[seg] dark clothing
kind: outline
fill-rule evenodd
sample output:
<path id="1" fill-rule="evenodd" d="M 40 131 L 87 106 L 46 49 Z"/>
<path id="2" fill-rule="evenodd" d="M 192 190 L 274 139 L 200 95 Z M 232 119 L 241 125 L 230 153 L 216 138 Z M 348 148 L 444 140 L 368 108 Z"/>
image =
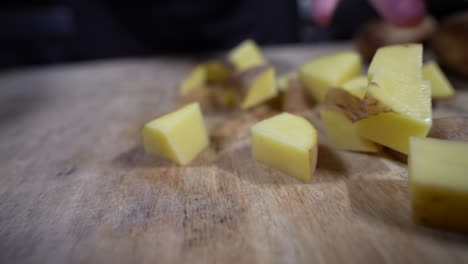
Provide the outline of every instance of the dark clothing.
<path id="1" fill-rule="evenodd" d="M 232 47 L 245 38 L 252 38 L 262 44 L 292 43 L 298 41 L 298 19 L 295 1 L 283 0 L 242 0 L 230 1 L 208 0 L 166 0 L 162 1 L 146 0 L 133 0 L 130 7 L 128 1 L 96 0 L 70 0 L 68 1 L 45 1 L 41 4 L 25 4 L 21 3 L 3 4 L 4 8 L 0 9 L 0 66 L 9 66 L 17 64 L 40 63 L 124 56 L 174 52 L 188 52 L 227 49 Z"/>
<path id="2" fill-rule="evenodd" d="M 370 7 L 367 0 L 343 0 L 336 12 L 331 25 L 326 28 L 315 27 L 310 18 L 310 9 L 305 7 L 298 8 L 299 0 L 138 0 L 131 1 L 113 0 L 3 0 L 0 4 L 0 68 L 22 65 L 129 56 L 138 56 L 162 53 L 210 51 L 230 48 L 246 38 L 251 38 L 263 45 L 289 43 L 301 41 L 325 41 L 350 38 L 370 18 L 376 17 L 375 11 Z M 428 2 L 428 12 L 438 19 L 453 12 L 467 9 L 468 3 L 464 0 L 432 0 Z"/>

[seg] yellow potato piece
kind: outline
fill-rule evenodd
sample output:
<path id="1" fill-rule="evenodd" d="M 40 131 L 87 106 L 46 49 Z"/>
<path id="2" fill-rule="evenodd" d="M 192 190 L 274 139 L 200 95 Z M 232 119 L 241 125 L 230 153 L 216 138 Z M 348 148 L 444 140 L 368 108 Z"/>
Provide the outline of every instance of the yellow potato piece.
<path id="1" fill-rule="evenodd" d="M 256 66 L 267 63 L 260 49 L 257 45 L 253 40 L 245 40 L 236 47 L 231 51 L 230 51 L 228 55 L 228 59 L 234 66 L 238 71 L 243 71 L 254 66 Z"/>
<path id="2" fill-rule="evenodd" d="M 407 154 L 409 149 L 409 137 L 416 135 L 426 136 L 430 127 L 427 122 L 416 120 L 400 114 L 392 112 L 382 113 L 361 120 L 355 123 L 356 128 L 359 135 L 372 141 L 388 147 L 397 151 Z"/>
<path id="3" fill-rule="evenodd" d="M 400 75 L 400 72 L 406 72 L 408 73 L 405 79 L 410 80 L 420 80 L 422 75 L 420 71 L 422 64 L 422 44 L 404 44 L 402 45 L 390 45 L 378 49 L 370 64 L 368 71 L 369 79 L 372 79 L 374 74 L 384 71 L 395 70 L 392 74 Z"/>
<path id="4" fill-rule="evenodd" d="M 180 165 L 188 164 L 191 161 L 208 145 L 208 137 L 202 114 L 198 103 L 192 103 L 178 110 L 155 119 L 145 124 L 142 133 L 143 143 L 145 151 L 150 154 L 155 154 L 166 158 Z"/>
<path id="5" fill-rule="evenodd" d="M 423 79 L 428 80 L 431 84 L 431 94 L 432 98 L 446 98 L 450 97 L 454 95 L 454 90 L 452 86 L 438 65 L 435 61 L 431 61 L 424 64 L 422 70 Z"/>
<path id="6" fill-rule="evenodd" d="M 360 99 L 364 98 L 367 91 L 368 81 L 368 80 L 367 76 L 358 76 L 346 82 L 342 85 L 342 88 L 350 93 Z"/>
<path id="7" fill-rule="evenodd" d="M 299 77 L 301 81 L 308 90 L 311 96 L 318 101 L 323 101 L 327 92 L 330 87 L 337 87 L 341 85 L 345 82 L 361 74 L 361 59 L 358 53 L 354 52 L 341 52 L 324 56 L 313 59 L 302 66 L 299 71 Z"/>
<path id="8" fill-rule="evenodd" d="M 432 122 L 430 88 L 429 82 L 423 81 L 421 72 L 422 62 L 422 46 L 418 44 L 384 46 L 378 50 L 370 66 L 368 75 L 369 84 L 364 102 L 368 116 L 356 123 L 357 130 L 360 135 L 375 142 L 408 155 L 409 136 L 426 136 L 430 129 Z"/>
<path id="9" fill-rule="evenodd" d="M 243 82 L 244 90 L 246 90 L 246 94 L 244 98 L 241 103 L 241 109 L 247 109 L 266 101 L 274 97 L 278 92 L 276 88 L 275 77 L 275 71 L 273 67 L 265 65 L 261 65 L 256 67 L 259 71 L 255 73 L 253 77 Z M 254 68 L 250 68 L 254 71 L 258 70 Z"/>
<path id="10" fill-rule="evenodd" d="M 321 119 L 324 126 L 325 133 L 327 137 L 329 145 L 336 149 L 357 151 L 366 152 L 379 152 L 379 146 L 367 139 L 363 138 L 357 133 L 356 128 L 352 121 L 348 119 L 345 115 L 339 112 L 329 110 L 322 108 L 320 112 Z"/>
<path id="11" fill-rule="evenodd" d="M 369 82 L 368 93 L 380 103 L 398 113 L 417 119 L 426 119 L 431 118 L 430 89 L 428 95 L 426 89 L 421 85 L 423 81 L 421 72 L 422 66 L 422 44 L 409 44 L 405 45 L 396 45 L 379 48 L 371 63 L 368 74 Z"/>
<path id="12" fill-rule="evenodd" d="M 196 90 L 196 89 L 203 88 L 207 79 L 206 69 L 204 65 L 200 64 L 196 66 L 193 69 L 185 78 L 180 84 L 179 93 L 183 96 L 187 95 L 192 92 Z"/>
<path id="13" fill-rule="evenodd" d="M 412 212 L 413 221 L 417 223 L 434 227 L 468 232 L 468 143 L 428 138 L 412 137 L 410 141 L 410 148 L 408 164 L 409 182 L 409 190 L 411 198 Z"/>
<path id="14" fill-rule="evenodd" d="M 254 159 L 276 168 L 291 176 L 295 177 L 303 181 L 308 181 L 313 174 L 316 166 L 318 143 L 318 135 L 316 130 L 310 122 L 301 117 L 287 113 L 283 113 L 257 123 L 252 128 L 252 150 Z"/>

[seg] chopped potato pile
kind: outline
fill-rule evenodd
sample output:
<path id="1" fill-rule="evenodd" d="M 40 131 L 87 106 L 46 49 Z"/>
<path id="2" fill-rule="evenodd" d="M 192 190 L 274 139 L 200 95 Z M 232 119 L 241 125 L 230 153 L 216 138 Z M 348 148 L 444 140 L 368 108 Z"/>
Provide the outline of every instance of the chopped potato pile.
<path id="1" fill-rule="evenodd" d="M 468 144 L 448 139 L 426 139 L 432 125 L 431 100 L 451 98 L 455 93 L 453 88 L 436 62 L 432 61 L 423 64 L 423 48 L 421 44 L 410 44 L 387 46 L 378 49 L 370 64 L 367 74 L 363 73 L 363 65 L 358 52 L 346 51 L 320 56 L 310 60 L 296 70 L 278 74 L 253 40 L 246 40 L 233 49 L 224 60 L 213 60 L 196 65 L 180 84 L 179 93 L 187 102 L 193 102 L 174 112 L 160 117 L 146 124 L 143 129 L 143 142 L 146 152 L 164 157 L 182 165 L 190 163 L 209 143 L 209 133 L 206 129 L 201 111 L 234 109 L 248 111 L 262 104 L 281 113 L 254 124 L 251 129 L 252 156 L 256 160 L 305 182 L 310 180 L 320 159 L 318 155 L 318 131 L 310 121 L 303 117 L 305 112 L 317 110 L 320 114 L 323 130 L 330 147 L 340 150 L 379 153 L 384 147 L 408 156 L 409 186 L 412 203 L 414 222 L 456 230 L 468 231 L 468 222 L 466 218 L 468 210 Z"/>

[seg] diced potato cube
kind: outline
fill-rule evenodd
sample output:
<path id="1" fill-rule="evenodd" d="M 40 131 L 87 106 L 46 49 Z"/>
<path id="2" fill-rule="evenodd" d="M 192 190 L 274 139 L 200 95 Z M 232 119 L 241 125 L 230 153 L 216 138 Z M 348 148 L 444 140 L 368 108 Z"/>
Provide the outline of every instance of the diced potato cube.
<path id="1" fill-rule="evenodd" d="M 383 47 L 378 49 L 370 64 L 368 71 L 369 80 L 372 81 L 375 77 L 377 80 L 384 79 L 388 79 L 391 77 L 401 77 L 401 71 L 406 73 L 404 80 L 394 80 L 402 85 L 409 85 L 413 82 L 420 82 L 422 75 L 421 71 L 422 63 L 422 44 L 405 44 L 403 45 L 392 45 Z M 400 87 L 390 87 L 385 91 L 392 92 L 404 91 L 404 88 Z M 392 70 L 396 70 L 393 72 L 388 72 Z M 375 74 L 379 75 L 374 77 Z"/>
<path id="2" fill-rule="evenodd" d="M 251 68 L 243 73 L 239 76 L 242 96 L 241 109 L 247 109 L 266 101 L 274 97 L 278 92 L 276 88 L 275 77 L 275 71 L 273 67 L 268 65 L 260 65 Z"/>
<path id="3" fill-rule="evenodd" d="M 257 45 L 253 40 L 245 40 L 232 50 L 230 52 L 228 55 L 229 62 L 230 61 L 238 71 L 243 71 L 254 66 L 256 66 L 267 63 L 260 49 Z"/>
<path id="4" fill-rule="evenodd" d="M 353 122 L 349 119 L 342 113 L 322 108 L 320 111 L 321 118 L 328 141 L 331 146 L 336 149 L 357 151 L 366 152 L 378 152 L 380 148 L 376 144 L 366 139 L 361 137 L 357 132 Z"/>
<path id="5" fill-rule="evenodd" d="M 308 90 L 311 96 L 316 100 L 320 102 L 324 99 L 329 87 L 337 87 L 341 85 L 345 82 L 361 74 L 361 59 L 358 53 L 354 52 L 341 52 L 329 55 L 328 55 L 313 59 L 302 66 L 299 71 L 299 77 L 301 81 Z"/>
<path id="6" fill-rule="evenodd" d="M 454 95 L 454 90 L 452 86 L 438 65 L 435 61 L 431 61 L 424 64 L 422 70 L 423 79 L 430 81 L 431 85 L 431 92 L 432 98 L 446 98 L 450 97 Z"/>
<path id="7" fill-rule="evenodd" d="M 181 165 L 187 164 L 195 158 L 208 144 L 208 137 L 201 111 L 198 103 L 192 103 L 174 112 L 164 115 L 145 124 L 142 133 L 143 143 L 146 153 L 159 155 L 175 162 Z"/>
<path id="8" fill-rule="evenodd" d="M 202 64 L 198 64 L 200 65 L 195 66 L 180 84 L 179 93 L 183 96 L 184 96 L 196 90 L 196 89 L 203 88 L 207 79 L 205 66 Z"/>
<path id="9" fill-rule="evenodd" d="M 358 134 L 372 141 L 386 146 L 394 150 L 407 154 L 409 149 L 409 137 L 416 135 L 426 136 L 430 127 L 430 123 L 422 120 L 416 120 L 400 114 L 392 112 L 381 113 L 361 120 L 355 123 Z"/>
<path id="10" fill-rule="evenodd" d="M 378 50 L 369 67 L 369 84 L 368 91 L 371 96 L 394 111 L 418 119 L 424 119 L 430 117 L 431 108 L 430 103 L 426 95 L 426 90 L 420 88 L 423 80 L 421 71 L 422 67 L 422 45 L 418 44 L 409 44 L 407 45 L 399 45 L 383 47 Z"/>
<path id="11" fill-rule="evenodd" d="M 276 168 L 303 181 L 308 181 L 314 172 L 316 165 L 318 146 L 318 135 L 316 130 L 310 122 L 301 117 L 287 113 L 283 113 L 257 123 L 252 128 L 252 150 L 254 159 Z"/>
<path id="12" fill-rule="evenodd" d="M 358 98 L 362 100 L 364 98 L 367 91 L 368 84 L 368 80 L 367 76 L 358 76 L 346 82 L 342 85 L 342 88 Z"/>
<path id="13" fill-rule="evenodd" d="M 409 181 L 409 188 L 411 199 L 413 221 L 417 223 L 434 227 L 468 232 L 468 143 L 428 138 L 411 137 L 410 142 L 410 148 L 408 165 Z"/>
<path id="14" fill-rule="evenodd" d="M 403 45 L 387 46 L 378 50 L 369 68 L 369 84 L 364 103 L 369 116 L 356 123 L 357 130 L 360 135 L 382 145 L 403 153 L 408 154 L 409 136 L 426 136 L 430 129 L 432 123 L 431 112 L 430 84 L 422 79 L 421 69 L 422 65 L 422 46 L 418 44 Z"/>

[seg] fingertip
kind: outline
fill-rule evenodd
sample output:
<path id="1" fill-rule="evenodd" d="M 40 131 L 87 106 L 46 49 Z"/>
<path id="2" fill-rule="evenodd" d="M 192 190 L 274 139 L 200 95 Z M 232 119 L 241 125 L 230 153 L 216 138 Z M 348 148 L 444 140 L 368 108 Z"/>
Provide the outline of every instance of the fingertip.
<path id="1" fill-rule="evenodd" d="M 424 0 L 370 0 L 381 16 L 391 23 L 403 27 L 408 27 L 415 26 L 421 23 L 424 18 L 426 14 L 426 8 Z"/>
<path id="2" fill-rule="evenodd" d="M 312 15 L 315 22 L 319 25 L 324 26 L 328 25 L 331 21 L 333 14 L 336 9 L 339 2 L 339 0 L 314 0 L 316 1 L 312 1 Z"/>

